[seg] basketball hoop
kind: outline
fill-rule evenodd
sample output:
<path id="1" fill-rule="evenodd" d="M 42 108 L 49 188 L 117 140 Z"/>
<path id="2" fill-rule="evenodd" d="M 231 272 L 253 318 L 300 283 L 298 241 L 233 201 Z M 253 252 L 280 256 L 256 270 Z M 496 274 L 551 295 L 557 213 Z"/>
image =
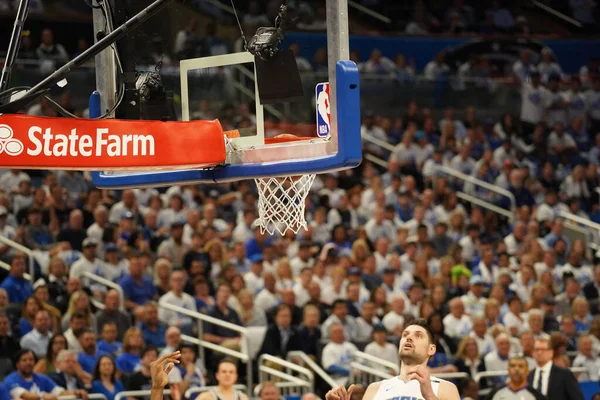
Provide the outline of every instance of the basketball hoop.
<path id="1" fill-rule="evenodd" d="M 302 228 L 307 229 L 307 224 L 305 218 L 305 200 L 316 177 L 314 174 L 296 176 L 256 178 L 255 181 L 258 188 L 259 196 L 257 209 L 258 211 L 258 218 L 255 224 L 261 228 L 261 232 L 267 232 L 272 235 L 276 230 L 283 236 L 289 229 L 297 234 Z"/>

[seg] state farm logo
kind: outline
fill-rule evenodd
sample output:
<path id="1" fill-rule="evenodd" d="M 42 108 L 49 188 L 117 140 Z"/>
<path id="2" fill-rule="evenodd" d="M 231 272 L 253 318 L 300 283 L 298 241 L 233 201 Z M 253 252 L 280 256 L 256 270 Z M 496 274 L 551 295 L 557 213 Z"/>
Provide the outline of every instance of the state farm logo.
<path id="1" fill-rule="evenodd" d="M 4 124 L 0 124 L 0 154 L 5 153 L 11 156 L 16 156 L 20 155 L 24 151 L 24 147 L 23 143 L 19 140 L 13 137 L 14 134 L 12 128 L 9 126 Z"/>
<path id="2" fill-rule="evenodd" d="M 155 141 L 153 135 L 135 134 L 115 134 L 110 132 L 108 128 L 95 128 L 95 134 L 80 133 L 75 129 L 71 129 L 69 134 L 53 132 L 52 128 L 47 127 L 31 126 L 27 132 L 28 143 L 24 144 L 21 140 L 16 139 L 12 128 L 5 124 L 0 124 L 0 154 L 4 152 L 12 156 L 18 156 L 26 150 L 26 154 L 30 156 L 63 157 L 96 157 L 155 156 Z"/>

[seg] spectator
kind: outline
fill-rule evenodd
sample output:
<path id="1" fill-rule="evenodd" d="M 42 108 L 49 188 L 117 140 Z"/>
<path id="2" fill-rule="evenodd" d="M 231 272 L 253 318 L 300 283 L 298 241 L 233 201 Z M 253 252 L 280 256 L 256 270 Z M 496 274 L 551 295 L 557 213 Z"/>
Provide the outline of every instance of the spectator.
<path id="1" fill-rule="evenodd" d="M 141 360 L 141 369 L 135 372 L 127 379 L 125 388 L 127 391 L 138 390 L 151 390 L 152 386 L 150 368 L 150 364 L 158 359 L 158 351 L 156 348 L 148 346 L 143 350 Z"/>
<path id="2" fill-rule="evenodd" d="M 161 348 L 165 346 L 165 336 L 167 333 L 168 326 L 159 321 L 158 310 L 156 303 L 148 302 L 143 307 L 143 318 L 136 327 L 142 332 L 143 339 L 147 346 L 153 346 L 151 347 Z"/>
<path id="3" fill-rule="evenodd" d="M 63 331 L 67 330 L 73 314 L 79 313 L 83 315 L 85 319 L 86 327 L 94 332 L 97 331 L 97 323 L 95 315 L 92 313 L 91 306 L 87 293 L 80 289 L 71 295 L 68 308 L 62 319 L 61 324 Z"/>
<path id="4" fill-rule="evenodd" d="M 434 81 L 441 80 L 449 74 L 450 70 L 449 66 L 446 63 L 446 54 L 443 52 L 441 52 L 431 61 L 427 64 L 424 71 L 424 75 L 426 79 L 430 81 Z"/>
<path id="5" fill-rule="evenodd" d="M 11 260 L 11 266 L 9 276 L 5 279 L 3 281 L 0 287 L 7 291 L 8 297 L 10 303 L 24 303 L 27 298 L 33 294 L 33 288 L 29 280 L 24 277 L 26 257 L 23 253 L 16 253 Z"/>
<path id="6" fill-rule="evenodd" d="M 7 376 L 4 380 L 4 384 L 11 399 L 27 399 L 42 398 L 45 400 L 57 400 L 60 395 L 64 394 L 65 390 L 61 387 L 56 385 L 48 376 L 35 373 L 33 370 L 35 362 L 35 356 L 32 350 L 24 349 L 17 353 L 15 357 L 15 364 L 16 370 Z"/>
<path id="7" fill-rule="evenodd" d="M 55 383 L 58 387 L 64 388 L 67 391 L 73 394 L 82 400 L 86 400 L 88 397 L 87 391 L 85 385 L 77 375 L 77 362 L 75 352 L 68 350 L 61 350 L 56 357 L 58 368 L 57 372 L 49 375 L 49 376 Z"/>
<path id="8" fill-rule="evenodd" d="M 477 374 L 485 371 L 485 364 L 480 356 L 476 340 L 470 336 L 463 338 L 459 344 L 458 349 L 456 354 L 457 358 L 454 363 L 454 365 L 459 373 L 467 373 L 472 379 Z"/>
<path id="9" fill-rule="evenodd" d="M 171 274 L 170 280 L 171 284 L 171 290 L 160 298 L 159 304 L 169 304 L 195 312 L 197 311 L 196 306 L 196 302 L 192 296 L 183 292 L 187 276 L 184 271 L 176 271 Z M 193 328 L 193 322 L 190 316 L 163 308 L 159 308 L 159 319 L 164 323 L 170 326 L 177 326 L 184 332 L 191 335 Z"/>
<path id="10" fill-rule="evenodd" d="M 300 349 L 299 337 L 291 325 L 292 318 L 290 309 L 287 305 L 283 304 L 278 306 L 275 315 L 275 324 L 270 325 L 266 333 L 261 347 L 258 354 L 267 354 L 285 359 L 288 352 L 291 351 Z"/>
<path id="11" fill-rule="evenodd" d="M 496 336 L 495 340 L 496 350 L 489 353 L 483 358 L 485 369 L 487 371 L 505 371 L 508 369 L 509 363 L 508 359 L 510 354 L 510 340 L 508 335 L 504 333 L 501 333 Z M 498 384 L 505 380 L 501 377 L 497 377 L 488 379 L 489 382 L 493 384 Z"/>
<path id="12" fill-rule="evenodd" d="M 171 238 L 161 243 L 157 251 L 159 257 L 165 258 L 171 262 L 175 268 L 181 268 L 183 265 L 183 259 L 190 247 L 183 242 L 183 231 L 184 223 L 179 221 L 174 221 L 170 224 L 171 228 Z"/>
<path id="13" fill-rule="evenodd" d="M 83 225 L 83 214 L 81 210 L 76 209 L 71 211 L 69 215 L 69 219 L 68 226 L 60 231 L 57 237 L 57 241 L 62 242 L 68 242 L 73 250 L 81 251 L 83 242 L 86 237 L 86 232 Z"/>
<path id="14" fill-rule="evenodd" d="M 487 333 L 488 327 L 485 317 L 478 317 L 473 319 L 473 330 L 469 336 L 475 339 L 478 347 L 479 353 L 484 356 L 491 351 L 495 350 L 495 344 L 493 339 L 489 333 Z M 497 304 L 497 301 L 493 299 L 488 299 L 486 303 L 490 304 L 494 302 Z"/>
<path id="15" fill-rule="evenodd" d="M 156 295 L 156 290 L 150 277 L 144 274 L 143 266 L 141 258 L 133 255 L 129 260 L 129 276 L 124 277 L 119 284 L 123 289 L 125 296 L 125 307 L 130 310 L 147 302 L 154 299 Z"/>
<path id="16" fill-rule="evenodd" d="M 80 334 L 79 338 L 79 342 L 82 349 L 77 358 L 77 360 L 85 372 L 92 374 L 97 363 L 100 357 L 106 353 L 97 349 L 97 345 L 96 336 L 94 332 L 90 331 L 85 331 Z"/>
<path id="17" fill-rule="evenodd" d="M 319 309 L 315 306 L 310 304 L 304 307 L 304 316 L 302 325 L 298 329 L 297 333 L 298 341 L 300 344 L 300 349 L 307 354 L 316 357 L 321 337 L 321 330 L 318 325 L 320 320 Z"/>
<path id="18" fill-rule="evenodd" d="M 98 244 L 94 239 L 86 238 L 82 243 L 80 249 L 82 250 L 83 256 L 71 266 L 69 276 L 77 278 L 86 283 L 86 286 L 91 285 L 94 287 L 91 281 L 83 274 L 88 273 L 96 274 L 98 270 L 103 270 L 103 262 L 97 258 L 97 248 Z M 99 292 L 99 288 L 94 291 Z"/>
<path id="19" fill-rule="evenodd" d="M 237 310 L 245 327 L 262 327 L 267 326 L 268 319 L 264 310 L 254 304 L 254 299 L 251 292 L 246 289 L 242 289 L 237 296 L 240 304 L 238 310 Z M 276 303 L 271 307 L 276 307 L 278 303 Z"/>
<path id="20" fill-rule="evenodd" d="M 117 338 L 121 340 L 125 332 L 131 325 L 130 317 L 119 309 L 121 299 L 119 294 L 116 290 L 112 289 L 106 293 L 104 300 L 104 309 L 99 311 L 95 314 L 98 332 L 102 332 L 104 324 L 109 323 L 114 323 L 117 328 Z"/>
<path id="21" fill-rule="evenodd" d="M 507 8 L 502 6 L 498 0 L 492 1 L 492 8 L 487 11 L 488 14 L 491 14 L 493 21 L 494 26 L 501 31 L 506 32 L 511 31 L 515 24 L 515 20 L 511 13 Z"/>
<path id="22" fill-rule="evenodd" d="M 377 49 L 374 49 L 371 54 L 371 56 L 368 61 L 364 65 L 363 72 L 372 74 L 385 75 L 389 75 L 393 73 L 395 69 L 394 62 L 388 58 L 382 55 L 381 51 Z"/>
<path id="23" fill-rule="evenodd" d="M 234 398 L 242 400 L 248 400 L 246 394 L 236 390 L 234 387 L 238 379 L 237 366 L 235 362 L 228 359 L 224 359 L 219 362 L 216 369 L 215 377 L 218 383 L 217 387 L 214 391 L 214 393 L 208 392 L 203 393 L 196 399 L 201 400 L 212 400 L 215 396 L 219 398 Z"/>
<path id="24" fill-rule="evenodd" d="M 122 373 L 129 374 L 135 371 L 139 368 L 141 359 L 141 353 L 145 345 L 141 331 L 136 328 L 131 328 L 126 331 L 124 336 L 122 350 L 123 351 L 115 360 L 116 368 Z M 102 359 L 98 361 L 98 366 L 102 360 Z M 95 372 L 95 379 L 98 379 Z"/>
<path id="25" fill-rule="evenodd" d="M 216 291 L 216 306 L 210 311 L 208 315 L 237 325 L 242 325 L 241 321 L 237 313 L 227 305 L 229 298 L 231 295 L 231 290 L 227 284 L 220 284 Z M 240 336 L 238 332 L 208 323 L 204 326 L 204 340 L 235 350 L 239 351 L 240 347 Z"/>
<path id="26" fill-rule="evenodd" d="M 331 316 L 323 323 L 321 328 L 322 332 L 327 333 L 330 331 L 333 324 L 340 324 L 344 329 L 344 336 L 346 340 L 353 341 L 356 339 L 357 333 L 357 328 L 356 320 L 352 317 L 348 315 L 348 308 L 345 300 L 339 299 L 333 302 Z M 329 337 L 325 333 L 324 338 Z"/>
<path id="27" fill-rule="evenodd" d="M 33 329 L 21 338 L 20 344 L 21 348 L 33 351 L 37 357 L 45 357 L 52 334 L 50 330 L 50 318 L 49 313 L 45 310 L 39 310 L 36 314 L 33 324 Z"/>
<path id="28" fill-rule="evenodd" d="M 121 352 L 122 346 L 121 342 L 117 341 L 118 335 L 118 331 L 117 324 L 113 322 L 105 322 L 100 329 L 100 334 L 101 340 L 97 344 L 98 351 L 99 351 L 115 356 Z"/>
<path id="29" fill-rule="evenodd" d="M 542 393 L 532 387 L 528 381 L 527 377 L 529 372 L 529 367 L 527 361 L 524 357 L 515 355 L 510 358 L 508 362 L 508 383 L 497 386 L 487 397 L 491 400 L 496 400 L 508 398 L 522 398 L 525 396 L 538 400 L 542 400 L 546 398 Z"/>
<path id="30" fill-rule="evenodd" d="M 472 328 L 472 323 L 470 318 L 465 313 L 465 307 L 463 301 L 459 298 L 455 298 L 450 301 L 450 313 L 444 317 L 443 323 L 446 334 L 454 340 L 457 341 L 468 334 Z"/>
<path id="31" fill-rule="evenodd" d="M 202 371 L 196 366 L 197 356 L 197 350 L 195 346 L 187 344 L 184 344 L 180 346 L 181 353 L 180 364 L 176 365 L 174 369 L 169 375 L 171 386 L 173 386 L 173 383 L 178 382 L 180 392 L 185 393 L 190 389 L 194 389 L 204 387 L 206 385 Z M 198 397 L 198 394 L 192 394 L 189 398 L 192 400 Z"/>
<path id="32" fill-rule="evenodd" d="M 578 375 L 578 381 L 582 382 L 591 381 L 597 381 L 600 374 L 600 360 L 593 350 L 592 340 L 590 336 L 584 335 L 579 338 L 578 343 L 578 353 L 572 364 L 573 367 L 582 367 L 586 369 L 586 371 Z"/>
<path id="33" fill-rule="evenodd" d="M 160 352 L 159 357 L 161 357 L 171 353 L 175 351 L 183 344 L 183 340 L 181 338 L 181 331 L 176 327 L 169 327 L 166 332 L 164 339 L 166 344 L 163 350 Z"/>
<path id="34" fill-rule="evenodd" d="M 13 369 L 12 360 L 15 354 L 21 350 L 21 348 L 18 340 L 17 340 L 9 334 L 9 321 L 5 314 L 0 314 L 0 378 L 3 378 Z"/>
<path id="35" fill-rule="evenodd" d="M 358 350 L 355 345 L 345 339 L 343 326 L 338 323 L 334 323 L 329 326 L 330 331 L 329 332 L 330 342 L 324 347 L 322 357 L 322 363 L 323 367 L 329 374 L 333 375 L 336 382 L 340 383 L 345 382 L 350 373 L 350 364 L 354 352 Z"/>
<path id="36" fill-rule="evenodd" d="M 364 352 L 370 355 L 393 364 L 397 364 L 397 351 L 396 346 L 386 341 L 387 337 L 387 331 L 384 325 L 380 323 L 375 325 L 373 329 L 373 341 L 366 346 Z M 382 368 L 386 372 L 390 372 L 387 368 Z"/>
<path id="37" fill-rule="evenodd" d="M 390 306 L 390 311 L 386 314 L 382 320 L 382 324 L 389 333 L 394 336 L 399 336 L 404 329 L 404 322 L 405 304 L 404 297 L 400 296 L 397 296 L 392 299 Z"/>
<path id="38" fill-rule="evenodd" d="M 122 217 L 127 213 L 131 213 L 131 216 L 135 219 L 139 218 L 138 213 L 139 205 L 138 207 L 136 196 L 134 190 L 124 190 L 121 198 L 122 200 L 116 203 L 110 208 L 109 220 L 110 224 L 119 225 Z"/>
<path id="39" fill-rule="evenodd" d="M 91 391 L 93 393 L 103 394 L 109 400 L 113 400 L 118 393 L 124 391 L 124 387 L 120 380 L 116 379 L 117 368 L 115 367 L 115 363 L 110 356 L 104 355 L 99 360 L 93 374 L 94 379 Z"/>
<path id="40" fill-rule="evenodd" d="M 549 343 L 548 339 L 536 339 L 534 347 L 534 354 L 537 364 L 535 370 L 531 371 L 528 376 L 528 380 L 529 384 L 546 396 L 551 392 L 554 399 L 579 399 L 583 398 L 582 392 L 573 373 L 566 369 L 553 365 L 552 359 L 554 355 Z"/>

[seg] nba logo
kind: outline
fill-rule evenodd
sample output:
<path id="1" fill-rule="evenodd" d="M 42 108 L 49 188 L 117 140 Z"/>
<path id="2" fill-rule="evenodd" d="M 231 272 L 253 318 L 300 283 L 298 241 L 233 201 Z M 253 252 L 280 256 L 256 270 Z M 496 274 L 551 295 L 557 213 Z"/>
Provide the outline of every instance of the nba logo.
<path id="1" fill-rule="evenodd" d="M 319 83 L 316 87 L 316 109 L 317 131 L 318 136 L 324 138 L 329 137 L 331 128 L 330 123 L 330 83 Z"/>

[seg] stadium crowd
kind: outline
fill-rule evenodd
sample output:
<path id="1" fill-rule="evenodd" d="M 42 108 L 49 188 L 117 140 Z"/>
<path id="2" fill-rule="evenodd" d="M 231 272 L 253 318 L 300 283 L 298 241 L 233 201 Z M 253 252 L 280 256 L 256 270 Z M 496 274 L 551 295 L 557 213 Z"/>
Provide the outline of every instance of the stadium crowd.
<path id="1" fill-rule="evenodd" d="M 432 372 L 466 372 L 472 379 L 460 382 L 461 392 L 475 399 L 479 388 L 495 386 L 503 377 L 473 381 L 478 371 L 507 371 L 510 355 L 522 354 L 532 370 L 536 367 L 535 339 L 548 339 L 554 365 L 585 367 L 579 381 L 600 381 L 600 254 L 592 251 L 590 238 L 573 237 L 561 216 L 562 211 L 600 223 L 600 78 L 585 66 L 577 77 L 566 77 L 547 49 L 536 66 L 526 50 L 508 72 L 522 93 L 520 116 L 506 113 L 493 120 L 479 118 L 477 107 L 468 108 L 462 117 L 448 107 L 440 118 L 414 101 L 398 118 L 365 113 L 361 132 L 390 144 L 392 151 L 365 140 L 363 150 L 389 163 L 386 170 L 366 161 L 357 169 L 317 177 L 307 202 L 308 229 L 296 235 L 268 236 L 255 227 L 257 196 L 253 183 L 173 186 L 167 189 L 100 190 L 93 187 L 88 175 L 75 171 L 0 170 L 0 234 L 32 250 L 35 276 L 29 277 L 29 257 L 0 242 L 0 261 L 11 265 L 0 273 L 0 393 L 11 398 L 52 400 L 67 392 L 85 399 L 88 392 L 104 394 L 110 400 L 120 391 L 150 389 L 150 364 L 160 356 L 181 349 L 183 361 L 168 375 L 173 395 L 213 383 L 218 355 L 207 352 L 203 361 L 197 348 L 182 341 L 182 335 L 199 335 L 194 319 L 161 306 L 171 304 L 242 326 L 266 328 L 256 353 L 283 357 L 297 349 L 316 359 L 328 373 L 343 383 L 351 373 L 352 352 L 359 350 L 396 364 L 398 336 L 410 319 L 426 318 L 435 333 L 437 352 L 428 364 Z M 375 51 L 361 67 L 363 72 L 412 76 L 416 73 L 400 54 L 393 62 Z M 234 331 L 206 323 L 202 339 L 231 349 L 240 350 L 240 335 Z M 28 55 L 60 63 L 69 56 L 53 42 L 52 31 L 43 31 L 41 48 Z M 443 172 L 442 165 L 508 191 L 515 200 Z M 492 78 L 482 60 L 472 60 L 459 68 L 459 76 Z M 461 191 L 512 213 L 511 219 L 458 198 Z M 434 80 L 450 72 L 442 56 L 425 67 L 425 78 Z M 198 47 L 185 33 L 195 29 L 193 22 L 175 39 L 175 55 Z M 229 109 L 227 122 L 253 121 L 247 106 L 241 105 L 237 121 Z M 55 115 L 44 100 L 27 111 L 32 115 Z M 244 24 L 264 23 L 250 1 Z M 313 62 L 298 58 L 299 67 L 318 72 L 322 65 L 316 55 Z M 204 101 L 198 118 L 222 117 Z M 90 273 L 119 285 L 125 295 L 90 278 Z M 212 41 L 206 51 L 219 53 L 222 42 Z M 60 99 L 66 108 L 70 99 Z"/>
<path id="2" fill-rule="evenodd" d="M 358 169 L 318 177 L 307 201 L 308 229 L 296 235 L 267 236 L 254 226 L 257 198 L 252 182 L 244 181 L 235 184 L 173 186 L 164 191 L 149 189 L 110 191 L 93 188 L 87 176 L 75 171 L 35 171 L 3 170 L 0 176 L 0 233 L 34 251 L 35 270 L 32 282 L 26 277 L 28 257 L 6 245 L 0 245 L 0 259 L 10 264 L 10 271 L 0 270 L 0 365 L 11 398 L 43 395 L 46 400 L 66 390 L 83 396 L 85 389 L 111 397 L 125 389 L 148 388 L 150 363 L 160 354 L 182 349 L 182 364 L 173 371 L 170 382 L 184 390 L 211 382 L 215 355 L 198 362 L 198 349 L 182 343 L 181 334 L 198 334 L 196 325 L 190 317 L 161 307 L 165 302 L 243 326 L 267 328 L 258 354 L 284 355 L 298 349 L 318 359 L 325 370 L 342 380 L 350 374 L 351 353 L 358 349 L 394 363 L 398 358 L 394 342 L 409 319 L 427 318 L 436 335 L 438 352 L 428 364 L 434 372 L 466 372 L 472 377 L 480 371 L 507 370 L 509 354 L 522 353 L 534 368 L 533 340 L 549 337 L 556 365 L 586 367 L 579 380 L 599 380 L 600 346 L 600 267 L 586 240 L 571 240 L 559 215 L 563 210 L 600 223 L 600 204 L 597 193 L 600 146 L 599 81 L 594 77 L 583 90 L 578 79 L 563 82 L 555 73 L 544 79 L 540 65 L 522 83 L 521 116 L 503 115 L 496 121 L 479 121 L 474 107 L 460 119 L 448 108 L 440 121 L 414 103 L 397 120 L 365 114 L 362 134 L 375 136 L 395 146 L 392 152 L 365 141 L 365 151 L 389 161 L 387 171 L 366 162 Z M 239 333 L 207 323 L 203 331 L 203 339 L 239 351 Z M 491 191 L 444 174 L 436 166 L 446 166 L 511 192 L 515 203 Z M 515 213 L 513 220 L 458 200 L 458 190 Z M 120 285 L 125 299 L 116 291 L 89 279 L 91 273 Z M 481 380 L 480 386 L 494 385 L 496 379 Z"/>

